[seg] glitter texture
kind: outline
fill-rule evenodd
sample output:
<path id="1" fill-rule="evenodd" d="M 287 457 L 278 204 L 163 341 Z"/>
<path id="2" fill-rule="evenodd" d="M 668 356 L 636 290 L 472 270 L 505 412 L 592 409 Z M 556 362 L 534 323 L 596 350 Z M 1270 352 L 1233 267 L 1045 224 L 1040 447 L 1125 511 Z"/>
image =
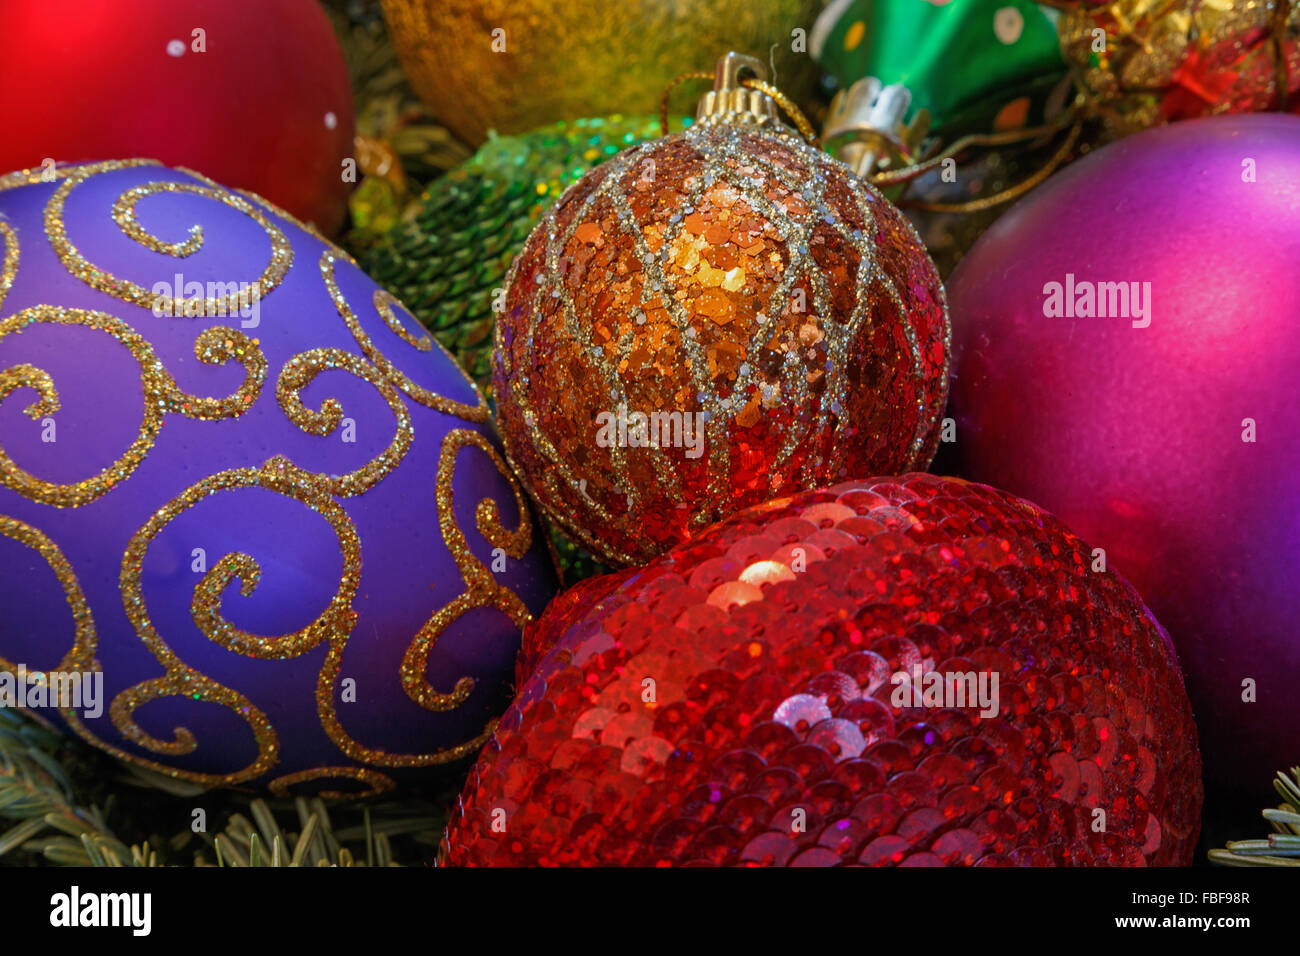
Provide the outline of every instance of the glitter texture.
<path id="1" fill-rule="evenodd" d="M 241 293 L 233 292 L 222 298 L 176 299 L 155 293 L 135 283 L 104 272 L 86 260 L 68 238 L 64 218 L 64 210 L 70 191 L 89 178 L 105 171 L 158 164 L 145 159 L 85 165 L 71 170 L 47 205 L 45 212 L 45 230 L 50 243 L 69 272 L 94 288 L 127 302 L 153 309 L 163 314 L 190 317 L 237 315 L 241 306 Z M 150 250 L 176 258 L 187 258 L 203 247 L 203 232 L 200 226 L 192 226 L 184 243 L 169 242 L 155 237 L 139 226 L 135 218 L 135 204 L 145 197 L 161 193 L 188 193 L 207 197 L 223 203 L 249 216 L 263 228 L 271 242 L 272 258 L 263 273 L 252 281 L 244 280 L 247 304 L 258 302 L 281 282 L 291 267 L 293 258 L 292 248 L 283 232 L 246 200 L 192 172 L 210 185 L 166 181 L 150 183 L 125 191 L 113 205 L 112 216 L 124 233 Z"/>
<path id="2" fill-rule="evenodd" d="M 127 349 L 140 365 L 144 401 L 142 422 L 137 439 L 120 458 L 93 477 L 67 485 L 40 480 L 17 465 L 0 446 L 0 484 L 32 500 L 60 507 L 79 507 L 94 501 L 130 476 L 156 442 L 166 411 L 204 420 L 237 417 L 255 400 L 266 371 L 266 359 L 241 331 L 225 328 L 207 328 L 195 340 L 194 355 L 205 364 L 218 365 L 234 359 L 246 367 L 246 380 L 235 394 L 225 399 L 200 398 L 183 392 L 163 367 L 147 340 L 123 321 L 107 313 L 36 305 L 0 321 L 0 341 L 37 323 L 76 325 L 103 331 Z M 34 421 L 53 414 L 60 409 L 59 393 L 49 373 L 24 362 L 0 371 L 0 402 L 19 387 L 34 389 L 40 397 L 24 411 Z"/>
<path id="3" fill-rule="evenodd" d="M 982 485 L 914 474 L 848 483 L 751 508 L 639 569 L 588 581 L 556 602 L 524 638 L 536 666 L 483 752 L 453 813 L 439 857 L 450 864 L 763 865 L 1171 865 L 1191 862 L 1201 803 L 1200 762 L 1189 706 L 1169 640 L 1125 580 L 1093 569 L 1091 549 L 1055 519 L 1026 502 Z M 896 673 L 999 675 L 996 716 L 956 699 L 929 706 L 894 702 Z"/>
<path id="4" fill-rule="evenodd" d="M 19 249 L 18 238 L 12 227 L 6 222 L 0 220 L 0 240 L 3 240 L 3 257 L 0 261 L 0 306 L 3 306 L 5 297 L 15 278 L 17 271 L 19 259 Z"/>
<path id="5" fill-rule="evenodd" d="M 651 557 L 712 521 L 766 498 L 866 472 L 923 468 L 934 454 L 945 396 L 949 333 L 942 286 L 915 232 L 896 209 L 839 163 L 788 135 L 729 126 L 696 127 L 625 151 L 583 178 L 546 214 L 515 261 L 496 335 L 494 382 L 502 432 L 511 461 L 547 514 L 600 558 L 625 564 Z M 658 448 L 600 439 L 601 417 L 620 410 L 698 422 L 703 446 L 694 451 L 654 430 Z"/>

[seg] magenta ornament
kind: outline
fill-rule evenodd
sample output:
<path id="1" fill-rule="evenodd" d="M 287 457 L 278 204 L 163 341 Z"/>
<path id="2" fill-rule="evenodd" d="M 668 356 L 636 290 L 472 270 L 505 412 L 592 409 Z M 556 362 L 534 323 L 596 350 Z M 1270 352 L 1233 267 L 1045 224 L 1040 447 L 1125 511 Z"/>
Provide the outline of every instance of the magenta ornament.
<path id="1" fill-rule="evenodd" d="M 0 699 L 21 669 L 28 678 L 18 701 L 126 760 L 202 787 L 251 786 L 277 793 L 383 791 L 473 754 L 509 701 L 521 628 L 554 594 L 553 568 L 495 440 L 484 397 L 405 309 L 359 270 L 347 254 L 260 199 L 154 163 L 132 160 L 0 176 Z"/>
<path id="2" fill-rule="evenodd" d="M 957 450 L 964 475 L 1022 495 L 1063 519 L 1076 533 L 1104 550 L 1105 565 L 1130 579 L 1175 640 L 1197 719 L 1210 799 L 1228 802 L 1267 791 L 1273 773 L 1300 762 L 1300 402 L 1294 383 L 1300 367 L 1300 118 L 1281 115 L 1248 115 L 1190 121 L 1138 134 L 1088 155 L 1018 203 L 976 244 L 949 281 L 954 347 L 951 410 L 957 421 Z"/>

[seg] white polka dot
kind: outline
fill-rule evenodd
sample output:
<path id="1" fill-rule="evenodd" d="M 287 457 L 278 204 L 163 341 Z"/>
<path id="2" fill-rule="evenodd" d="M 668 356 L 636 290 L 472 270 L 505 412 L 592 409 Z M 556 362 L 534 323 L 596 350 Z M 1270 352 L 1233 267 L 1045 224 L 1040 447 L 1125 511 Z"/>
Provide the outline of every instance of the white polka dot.
<path id="1" fill-rule="evenodd" d="M 332 130 L 336 128 L 338 122 L 335 113 L 331 112 L 327 112 L 324 117 L 324 121 L 326 128 Z"/>
<path id="2" fill-rule="evenodd" d="M 1016 7 L 1002 7 L 996 13 L 994 19 L 994 32 L 1001 43 L 1009 45 L 1014 43 L 1020 39 L 1024 28 L 1024 19 L 1022 14 Z"/>
<path id="3" fill-rule="evenodd" d="M 174 39 L 169 41 L 166 47 L 166 51 L 170 56 L 178 58 L 184 55 L 187 48 L 185 42 L 179 39 Z"/>

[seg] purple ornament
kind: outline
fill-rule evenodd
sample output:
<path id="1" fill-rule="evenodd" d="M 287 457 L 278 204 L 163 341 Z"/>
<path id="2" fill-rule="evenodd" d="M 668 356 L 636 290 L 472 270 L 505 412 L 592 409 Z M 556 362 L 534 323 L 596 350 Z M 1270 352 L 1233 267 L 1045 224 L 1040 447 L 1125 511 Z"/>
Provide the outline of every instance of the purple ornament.
<path id="1" fill-rule="evenodd" d="M 953 403 L 963 474 L 1024 496 L 1065 520 L 1080 536 L 1105 550 L 1106 566 L 1130 578 L 1175 641 L 1196 715 L 1212 805 L 1266 797 L 1273 773 L 1300 762 L 1300 406 L 1294 387 L 1300 363 L 1300 119 L 1282 115 L 1245 115 L 1184 122 L 1129 137 L 1079 161 L 1015 206 L 980 240 L 953 275 L 948 289 L 954 328 Z"/>
<path id="2" fill-rule="evenodd" d="M 204 786 L 253 785 L 277 792 L 379 792 L 473 753 L 509 700 L 521 626 L 544 607 L 555 588 L 553 568 L 518 486 L 500 455 L 483 397 L 412 316 L 359 270 L 347 254 L 257 197 L 151 163 L 130 160 L 0 177 L 0 702 L 26 704 L 125 760 Z M 16 687 L 19 664 L 29 675 L 27 687 Z"/>

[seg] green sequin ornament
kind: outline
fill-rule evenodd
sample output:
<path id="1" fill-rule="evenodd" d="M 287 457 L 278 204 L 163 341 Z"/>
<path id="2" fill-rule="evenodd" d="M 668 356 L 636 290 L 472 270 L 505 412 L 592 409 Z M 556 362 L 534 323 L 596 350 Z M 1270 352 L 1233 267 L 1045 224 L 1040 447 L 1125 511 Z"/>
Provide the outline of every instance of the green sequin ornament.
<path id="1" fill-rule="evenodd" d="M 493 302 L 502 289 L 509 264 L 542 214 L 573 181 L 625 148 L 661 135 L 657 118 L 610 116 L 557 123 L 520 136 L 493 136 L 468 162 L 430 185 L 410 219 L 361 256 L 362 265 L 376 281 L 394 293 L 443 344 L 490 397 Z"/>

